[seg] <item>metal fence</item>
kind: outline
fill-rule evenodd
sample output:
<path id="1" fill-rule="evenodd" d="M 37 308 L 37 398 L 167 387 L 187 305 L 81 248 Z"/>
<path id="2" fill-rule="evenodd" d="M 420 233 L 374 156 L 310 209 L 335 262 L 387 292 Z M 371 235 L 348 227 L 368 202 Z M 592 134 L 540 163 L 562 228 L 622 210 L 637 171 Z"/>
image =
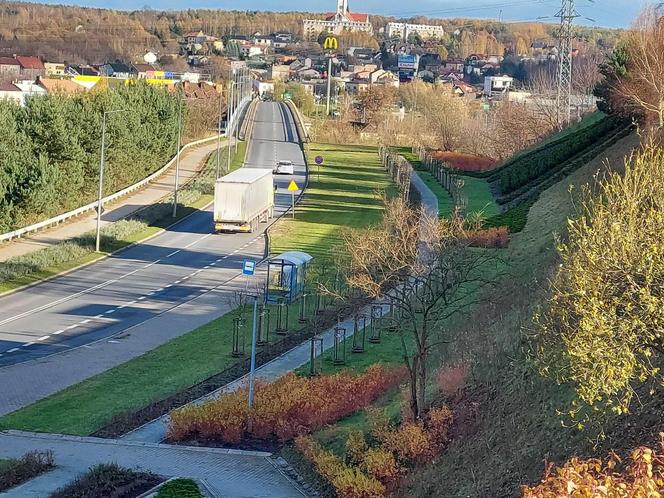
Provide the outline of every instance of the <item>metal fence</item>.
<path id="1" fill-rule="evenodd" d="M 411 180 L 413 172 L 413 167 L 405 158 L 392 149 L 383 145 L 379 145 L 379 154 L 382 165 L 395 182 L 399 190 L 400 194 L 405 201 L 409 201 Z"/>
<path id="2" fill-rule="evenodd" d="M 450 169 L 448 164 L 433 157 L 431 153 L 423 146 L 413 146 L 412 151 L 419 159 L 422 165 L 451 196 L 453 200 L 455 208 L 464 211 L 467 209 L 468 200 L 463 188 L 465 184 L 463 178 L 456 174 Z"/>

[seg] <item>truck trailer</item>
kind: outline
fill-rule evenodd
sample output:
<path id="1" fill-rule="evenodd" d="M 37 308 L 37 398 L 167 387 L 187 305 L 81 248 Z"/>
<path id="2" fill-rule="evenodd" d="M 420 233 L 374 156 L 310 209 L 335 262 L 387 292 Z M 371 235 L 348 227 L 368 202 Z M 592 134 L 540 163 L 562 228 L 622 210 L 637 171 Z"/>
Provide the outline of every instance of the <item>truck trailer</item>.
<path id="1" fill-rule="evenodd" d="M 215 185 L 213 227 L 215 233 L 224 232 L 252 232 L 256 230 L 260 222 L 266 222 L 273 216 L 274 203 L 273 174 L 271 169 L 264 169 L 243 167 L 217 180 Z"/>

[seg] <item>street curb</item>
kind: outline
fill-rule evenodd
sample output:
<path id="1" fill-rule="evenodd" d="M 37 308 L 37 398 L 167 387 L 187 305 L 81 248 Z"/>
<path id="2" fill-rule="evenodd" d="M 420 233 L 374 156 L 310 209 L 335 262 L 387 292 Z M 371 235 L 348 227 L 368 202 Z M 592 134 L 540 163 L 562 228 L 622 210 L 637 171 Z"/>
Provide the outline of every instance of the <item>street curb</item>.
<path id="1" fill-rule="evenodd" d="M 108 446 L 117 446 L 160 449 L 177 450 L 182 450 L 203 453 L 210 453 L 215 454 L 265 458 L 270 457 L 273 453 L 258 451 L 233 449 L 231 448 L 217 448 L 182 445 L 174 445 L 159 443 L 136 442 L 132 441 L 125 441 L 118 439 L 109 439 L 85 436 L 77 436 L 62 434 L 51 434 L 30 432 L 10 429 L 10 430 L 1 431 L 0 435 L 4 434 L 11 436 L 57 442 L 72 442 L 88 444 L 98 444 Z"/>

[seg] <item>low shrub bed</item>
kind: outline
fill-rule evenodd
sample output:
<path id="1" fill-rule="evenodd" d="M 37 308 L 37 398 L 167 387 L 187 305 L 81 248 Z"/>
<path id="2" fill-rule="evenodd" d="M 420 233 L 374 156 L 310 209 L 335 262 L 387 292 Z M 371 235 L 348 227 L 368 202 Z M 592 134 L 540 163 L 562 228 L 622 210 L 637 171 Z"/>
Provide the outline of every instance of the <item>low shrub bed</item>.
<path id="1" fill-rule="evenodd" d="M 31 479 L 55 467 L 54 466 L 53 454 L 49 451 L 42 452 L 34 451 L 26 454 L 19 459 L 13 459 L 0 461 L 0 493 Z"/>
<path id="2" fill-rule="evenodd" d="M 197 483 L 190 479 L 175 479 L 168 482 L 161 487 L 158 491 L 155 498 L 204 498 L 204 496 L 201 492 Z"/>
<path id="3" fill-rule="evenodd" d="M 508 227 L 504 226 L 492 227 L 471 231 L 468 235 L 468 239 L 471 247 L 488 248 L 506 248 L 509 243 L 509 234 Z"/>
<path id="4" fill-rule="evenodd" d="M 154 487 L 164 479 L 148 472 L 136 471 L 122 467 L 116 464 L 100 464 L 91 468 L 84 474 L 69 484 L 55 491 L 50 498 L 134 498 Z"/>
<path id="5" fill-rule="evenodd" d="M 398 487 L 399 482 L 407 473 L 409 469 L 434 461 L 448 442 L 448 433 L 453 420 L 452 413 L 446 406 L 430 410 L 426 420 L 421 422 L 405 421 L 398 426 L 391 423 L 383 411 L 370 410 L 371 427 L 368 441 L 363 431 L 353 431 L 349 433 L 345 446 L 345 454 L 343 458 L 324 448 L 310 436 L 298 436 L 294 445 L 311 464 L 319 475 L 326 480 L 340 498 L 374 498 L 387 496 Z"/>
<path id="6" fill-rule="evenodd" d="M 481 172 L 493 170 L 497 165 L 495 160 L 488 157 L 480 156 L 458 152 L 442 151 L 436 151 L 431 154 L 434 158 L 447 164 L 449 168 L 462 172 Z"/>
<path id="7" fill-rule="evenodd" d="M 172 441 L 180 441 L 195 438 L 232 444 L 255 440 L 284 442 L 322 427 L 367 406 L 387 390 L 396 386 L 406 378 L 405 368 L 388 368 L 381 365 L 372 365 L 360 376 L 345 372 L 333 375 L 307 378 L 290 373 L 269 384 L 257 384 L 255 393 L 254 408 L 251 414 L 248 409 L 248 388 L 242 389 L 196 406 L 187 406 L 171 412 L 168 438 Z"/>

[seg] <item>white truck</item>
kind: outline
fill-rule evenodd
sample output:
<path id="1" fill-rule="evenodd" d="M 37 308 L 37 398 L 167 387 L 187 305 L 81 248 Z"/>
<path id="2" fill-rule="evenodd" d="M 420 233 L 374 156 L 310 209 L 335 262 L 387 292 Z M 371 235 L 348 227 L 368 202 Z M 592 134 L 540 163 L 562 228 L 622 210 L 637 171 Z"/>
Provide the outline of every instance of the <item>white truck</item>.
<path id="1" fill-rule="evenodd" d="M 273 216 L 274 202 L 273 173 L 271 169 L 264 169 L 243 167 L 217 180 L 215 186 L 213 221 L 215 233 L 222 232 L 252 232 L 256 230 L 260 222 L 266 222 Z"/>

